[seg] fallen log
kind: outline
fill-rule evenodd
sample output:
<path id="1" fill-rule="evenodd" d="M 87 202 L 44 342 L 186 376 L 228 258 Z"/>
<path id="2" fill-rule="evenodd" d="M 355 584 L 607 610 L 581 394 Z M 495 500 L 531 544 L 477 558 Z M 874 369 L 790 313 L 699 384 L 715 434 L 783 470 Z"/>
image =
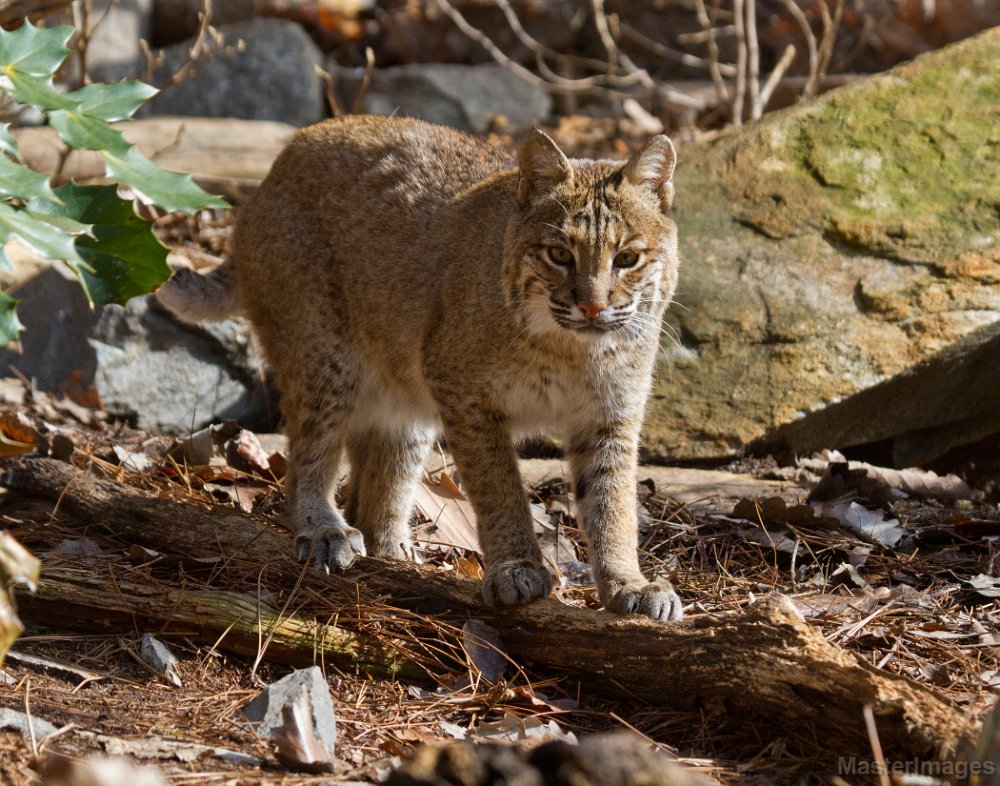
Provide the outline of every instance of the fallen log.
<path id="1" fill-rule="evenodd" d="M 374 677 L 386 677 L 424 684 L 431 682 L 424 667 L 371 636 L 298 616 L 283 614 L 247 594 L 233 591 L 168 589 L 153 592 L 148 584 L 116 580 L 113 585 L 96 570 L 91 575 L 50 569 L 33 594 L 24 590 L 17 595 L 18 609 L 32 622 L 90 632 L 148 630 L 185 636 L 240 656 L 254 658 L 265 651 L 268 660 L 301 668 L 321 661 Z"/>
<path id="2" fill-rule="evenodd" d="M 113 126 L 143 154 L 165 169 L 191 173 L 196 181 L 205 188 L 237 200 L 255 189 L 267 174 L 274 160 L 297 130 L 283 123 L 222 118 L 156 117 L 117 123 Z M 54 175 L 58 181 L 94 182 L 105 180 L 105 161 L 98 151 L 70 150 L 51 127 L 20 128 L 14 132 L 23 161 L 34 170 Z"/>
<path id="3" fill-rule="evenodd" d="M 28 18 L 35 20 L 45 17 L 69 5 L 72 0 L 0 0 L 0 26 L 6 27 L 15 25 Z"/>
<path id="4" fill-rule="evenodd" d="M 495 626 L 515 662 L 541 670 L 569 673 L 595 695 L 638 698 L 658 707 L 720 713 L 729 718 L 766 721 L 768 732 L 815 745 L 819 739 L 831 755 L 868 755 L 870 743 L 863 716 L 865 706 L 872 707 L 882 747 L 889 758 L 930 760 L 946 756 L 973 738 L 973 725 L 962 711 L 929 687 L 877 669 L 832 644 L 805 623 L 788 599 L 776 596 L 733 615 L 700 615 L 670 625 L 569 607 L 548 599 L 520 609 L 493 610 L 482 607 L 477 582 L 415 564 L 360 558 L 349 572 L 335 577 L 311 572 L 305 582 L 319 596 L 338 593 L 358 601 L 350 606 L 361 628 L 365 623 L 365 603 L 373 602 L 370 624 L 381 624 L 397 609 L 400 615 L 429 614 L 442 623 L 478 617 Z M 52 500 L 61 522 L 186 557 L 218 557 L 257 566 L 291 563 L 289 538 L 230 509 L 202 508 L 144 494 L 112 481 L 96 479 L 70 465 L 49 459 L 12 459 L 0 463 L 0 485 L 20 494 Z M 460 634 L 445 627 L 437 633 L 460 649 Z"/>

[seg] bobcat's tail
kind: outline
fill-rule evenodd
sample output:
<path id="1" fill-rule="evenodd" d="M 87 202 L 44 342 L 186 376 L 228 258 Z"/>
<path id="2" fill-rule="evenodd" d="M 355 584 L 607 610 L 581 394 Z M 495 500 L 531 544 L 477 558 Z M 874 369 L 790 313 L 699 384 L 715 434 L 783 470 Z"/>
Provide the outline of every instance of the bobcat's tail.
<path id="1" fill-rule="evenodd" d="M 242 314 L 243 309 L 236 286 L 234 262 L 231 258 L 204 275 L 188 268 L 176 268 L 171 278 L 156 291 L 155 296 L 158 301 L 183 322 L 196 323 L 203 321 L 219 321 Z"/>

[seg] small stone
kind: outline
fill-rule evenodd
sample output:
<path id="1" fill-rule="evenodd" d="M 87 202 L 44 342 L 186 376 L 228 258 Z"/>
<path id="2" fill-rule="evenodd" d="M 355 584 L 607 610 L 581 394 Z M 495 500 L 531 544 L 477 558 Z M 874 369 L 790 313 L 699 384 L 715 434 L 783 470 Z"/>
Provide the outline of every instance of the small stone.
<path id="1" fill-rule="evenodd" d="M 321 669 L 315 665 L 307 669 L 297 670 L 266 688 L 244 708 L 244 713 L 259 735 L 276 739 L 286 733 L 286 717 L 295 706 L 304 690 L 306 695 L 314 737 L 324 744 L 331 755 L 335 751 L 336 735 L 335 713 L 328 685 Z"/>

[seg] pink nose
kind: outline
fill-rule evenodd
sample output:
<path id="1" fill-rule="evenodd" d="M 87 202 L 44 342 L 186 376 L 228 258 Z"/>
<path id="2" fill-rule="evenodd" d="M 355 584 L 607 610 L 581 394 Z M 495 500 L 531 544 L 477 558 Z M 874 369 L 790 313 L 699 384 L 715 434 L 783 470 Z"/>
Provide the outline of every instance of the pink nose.
<path id="1" fill-rule="evenodd" d="M 578 302 L 577 306 L 590 320 L 594 320 L 598 319 L 602 312 L 607 309 L 607 305 L 603 303 L 583 302 Z"/>

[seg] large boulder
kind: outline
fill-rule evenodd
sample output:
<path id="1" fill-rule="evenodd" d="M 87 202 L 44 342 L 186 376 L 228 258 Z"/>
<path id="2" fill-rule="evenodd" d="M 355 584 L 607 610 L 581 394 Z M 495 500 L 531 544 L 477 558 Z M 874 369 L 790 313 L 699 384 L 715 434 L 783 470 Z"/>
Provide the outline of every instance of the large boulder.
<path id="1" fill-rule="evenodd" d="M 193 73 L 154 97 L 142 111 L 148 114 L 237 118 L 251 120 L 275 120 L 302 127 L 322 120 L 327 114 L 322 80 L 316 70 L 324 65 L 322 53 L 303 28 L 294 22 L 273 18 L 255 18 L 218 28 L 222 39 L 222 49 L 196 62 Z M 184 42 L 161 49 L 163 59 L 155 70 L 153 83 L 158 84 L 177 72 L 189 58 L 191 42 Z"/>
<path id="2" fill-rule="evenodd" d="M 859 445 L 894 434 L 942 424 L 928 408 L 923 422 L 910 408 L 906 424 L 892 422 L 900 414 L 898 386 L 888 388 L 890 395 L 866 397 L 869 422 L 880 421 L 879 429 L 866 428 L 855 412 L 853 426 L 808 428 L 825 408 L 865 391 L 934 356 L 963 337 L 1000 320 L 1000 129 L 995 117 L 1000 98 L 1000 28 L 981 35 L 726 134 L 714 141 L 682 149 L 676 187 L 682 271 L 668 330 L 644 438 L 650 455 L 663 459 L 714 459 L 734 455 L 755 441 L 789 434 L 796 450 Z M 999 409 L 994 410 L 994 430 L 1000 430 Z"/>

